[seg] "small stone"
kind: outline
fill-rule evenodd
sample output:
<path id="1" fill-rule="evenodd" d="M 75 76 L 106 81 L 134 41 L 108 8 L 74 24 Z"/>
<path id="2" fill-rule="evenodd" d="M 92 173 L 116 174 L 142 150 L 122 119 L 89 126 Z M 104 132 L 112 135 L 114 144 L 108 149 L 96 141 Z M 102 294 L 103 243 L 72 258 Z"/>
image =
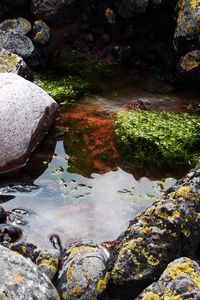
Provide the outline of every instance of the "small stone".
<path id="1" fill-rule="evenodd" d="M 46 23 L 41 20 L 38 20 L 34 22 L 32 33 L 32 38 L 34 42 L 40 44 L 44 45 L 49 41 L 50 37 L 50 29 Z"/>
<path id="2" fill-rule="evenodd" d="M 42 272 L 47 275 L 47 277 L 52 281 L 55 276 L 55 275 L 58 271 L 59 267 L 59 263 L 60 257 L 61 256 L 60 251 L 56 250 L 50 250 L 40 249 L 42 250 L 37 250 L 38 254 L 37 258 L 35 263 Z"/>

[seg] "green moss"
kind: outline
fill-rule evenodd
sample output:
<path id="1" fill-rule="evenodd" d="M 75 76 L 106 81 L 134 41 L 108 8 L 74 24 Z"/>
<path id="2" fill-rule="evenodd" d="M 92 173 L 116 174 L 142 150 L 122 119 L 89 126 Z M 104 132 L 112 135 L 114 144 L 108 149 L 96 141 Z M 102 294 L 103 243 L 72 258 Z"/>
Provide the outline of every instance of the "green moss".
<path id="1" fill-rule="evenodd" d="M 145 166 L 152 166 L 157 168 L 166 167 L 175 167 L 179 165 L 194 165 L 199 163 L 200 151 L 200 117 L 195 115 L 183 114 L 177 114 L 161 112 L 157 113 L 153 112 L 146 112 L 135 111 L 133 112 L 122 112 L 118 113 L 116 123 L 116 134 L 118 145 L 127 152 L 132 159 L 139 165 L 143 167 Z"/>
<path id="2" fill-rule="evenodd" d="M 59 103 L 64 105 L 72 102 L 87 94 L 90 90 L 90 85 L 86 82 L 80 78 L 71 76 L 66 76 L 62 78 L 56 77 L 57 76 L 52 77 L 51 75 L 46 75 L 39 74 L 35 75 L 35 83 L 42 88 Z"/>

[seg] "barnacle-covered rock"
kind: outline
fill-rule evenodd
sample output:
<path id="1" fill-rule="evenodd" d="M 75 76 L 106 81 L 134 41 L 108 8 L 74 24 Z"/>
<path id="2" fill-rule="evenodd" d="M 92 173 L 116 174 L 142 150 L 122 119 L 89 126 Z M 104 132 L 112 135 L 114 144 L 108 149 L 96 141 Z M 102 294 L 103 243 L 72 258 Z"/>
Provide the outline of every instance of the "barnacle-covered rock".
<path id="1" fill-rule="evenodd" d="M 7 50 L 0 47 L 0 73 L 13 73 L 21 76 L 28 80 L 32 78 L 32 74 L 29 68 L 21 57 Z"/>
<path id="2" fill-rule="evenodd" d="M 38 20 L 34 22 L 32 33 L 32 38 L 34 42 L 40 44 L 44 45 L 45 44 L 49 41 L 50 35 L 50 29 L 46 23 L 41 20 Z"/>
<path id="3" fill-rule="evenodd" d="M 1 47 L 9 51 L 18 55 L 24 59 L 30 58 L 33 54 L 34 50 L 34 46 L 31 40 L 25 35 L 20 33 L 12 32 L 6 32 L 2 30 L 0 30 L 0 47 Z"/>
<path id="4" fill-rule="evenodd" d="M 73 300 L 77 299 L 84 300 L 96 300 L 99 293 L 102 293 L 106 287 L 108 279 L 108 275 L 105 271 L 105 265 L 108 255 L 106 250 L 101 246 L 95 242 L 86 240 L 84 241 L 76 242 L 70 245 L 66 251 L 63 258 L 63 265 L 58 275 L 58 280 L 56 286 L 61 297 L 61 299 L 68 299 Z"/>
<path id="5" fill-rule="evenodd" d="M 38 267 L 41 271 L 47 275 L 50 280 L 54 280 L 53 279 L 55 275 L 58 271 L 60 256 L 60 251 L 56 250 L 50 250 L 40 249 L 42 250 L 37 250 L 38 255 L 36 260 L 35 262 Z"/>
<path id="6" fill-rule="evenodd" d="M 179 0 L 178 6 L 177 6 L 179 11 L 178 15 L 177 24 L 176 31 L 175 29 L 174 41 L 176 48 L 181 52 L 187 52 L 191 49 L 194 49 L 195 44 L 198 48 L 199 43 L 200 25 L 200 4 L 199 0 Z"/>
<path id="7" fill-rule="evenodd" d="M 8 19 L 4 20 L 1 24 L 0 22 L 0 29 L 4 31 L 5 32 L 13 32 L 22 34 L 26 35 L 27 34 L 31 31 L 31 23 L 27 20 L 21 17 L 17 17 L 19 18 Z"/>
<path id="8" fill-rule="evenodd" d="M 179 74 L 181 75 L 182 79 L 191 81 L 200 79 L 200 50 L 194 50 L 192 51 L 191 51 L 182 57 L 179 62 L 178 67 Z"/>
<path id="9" fill-rule="evenodd" d="M 159 300 L 172 299 L 177 300 L 196 299 L 200 299 L 200 268 L 197 262 L 185 257 L 176 260 L 169 264 L 164 272 L 161 276 L 159 280 L 151 285 L 142 292 L 135 300 Z"/>
<path id="10" fill-rule="evenodd" d="M 31 11 L 36 17 L 46 21 L 53 20 L 55 20 L 56 17 L 60 15 L 62 15 L 68 10 L 75 0 L 32 0 L 31 5 Z"/>
<path id="11" fill-rule="evenodd" d="M 182 181 L 178 181 L 177 184 L 167 191 L 163 197 L 157 201 L 143 213 L 137 216 L 130 224 L 128 228 L 117 240 L 117 244 L 109 260 L 108 266 L 111 273 L 111 286 L 119 292 L 127 287 L 127 294 L 130 287 L 132 297 L 134 290 L 135 296 L 146 286 L 154 281 L 159 277 L 166 267 L 168 263 L 182 256 L 189 256 L 194 255 L 200 240 L 199 232 L 200 228 L 200 166 L 190 172 Z"/>
<path id="12" fill-rule="evenodd" d="M 4 247 L 0 246 L 0 270 L 1 268 L 0 277 L 0 299 L 19 300 L 27 300 L 31 299 L 44 300 L 58 300 L 59 296 L 56 290 L 48 278 L 40 271 L 36 265 L 31 262 L 31 260 L 25 258 L 19 254 Z"/>

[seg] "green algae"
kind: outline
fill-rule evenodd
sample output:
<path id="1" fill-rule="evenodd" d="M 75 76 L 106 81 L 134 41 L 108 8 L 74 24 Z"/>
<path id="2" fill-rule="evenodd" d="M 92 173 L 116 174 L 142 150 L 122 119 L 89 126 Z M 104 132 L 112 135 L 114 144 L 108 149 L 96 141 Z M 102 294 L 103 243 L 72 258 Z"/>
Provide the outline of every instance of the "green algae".
<path id="1" fill-rule="evenodd" d="M 178 114 L 162 112 L 157 113 L 148 111 L 134 111 L 132 112 L 122 112 L 118 113 L 115 125 L 115 131 L 118 145 L 128 153 L 129 157 L 142 167 L 149 166 L 157 168 L 167 167 L 172 168 L 185 165 L 196 165 L 200 160 L 200 117 L 196 115 L 190 115 L 186 113 L 182 114 Z"/>

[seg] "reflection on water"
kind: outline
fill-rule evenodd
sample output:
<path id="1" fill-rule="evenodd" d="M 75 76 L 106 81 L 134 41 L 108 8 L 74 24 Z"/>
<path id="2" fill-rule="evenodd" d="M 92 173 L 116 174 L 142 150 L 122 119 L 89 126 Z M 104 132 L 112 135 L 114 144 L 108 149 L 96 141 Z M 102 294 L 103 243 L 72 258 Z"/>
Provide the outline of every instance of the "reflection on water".
<path id="1" fill-rule="evenodd" d="M 66 155 L 62 140 L 56 146 L 53 158 L 47 169 L 34 183 L 40 188 L 33 189 L 31 193 L 11 189 L 10 191 L 2 188 L 1 193 L 9 196 L 14 195 L 15 198 L 3 204 L 4 208 L 11 211 L 14 207 L 23 208 L 31 212 L 25 217 L 29 224 L 20 227 L 24 230 L 23 239 L 44 247 L 50 247 L 49 238 L 50 234 L 55 233 L 59 235 L 64 245 L 65 244 L 77 238 L 93 238 L 102 241 L 115 239 L 127 226 L 129 221 L 138 213 L 142 211 L 153 202 L 156 196 L 160 194 L 163 188 L 173 183 L 174 179 L 169 179 L 164 182 L 158 181 L 151 181 L 145 177 L 137 181 L 134 176 L 126 172 L 119 168 L 115 171 L 111 171 L 103 175 L 96 174 L 92 174 L 91 178 L 87 178 L 80 175 L 67 172 L 69 157 Z"/>

